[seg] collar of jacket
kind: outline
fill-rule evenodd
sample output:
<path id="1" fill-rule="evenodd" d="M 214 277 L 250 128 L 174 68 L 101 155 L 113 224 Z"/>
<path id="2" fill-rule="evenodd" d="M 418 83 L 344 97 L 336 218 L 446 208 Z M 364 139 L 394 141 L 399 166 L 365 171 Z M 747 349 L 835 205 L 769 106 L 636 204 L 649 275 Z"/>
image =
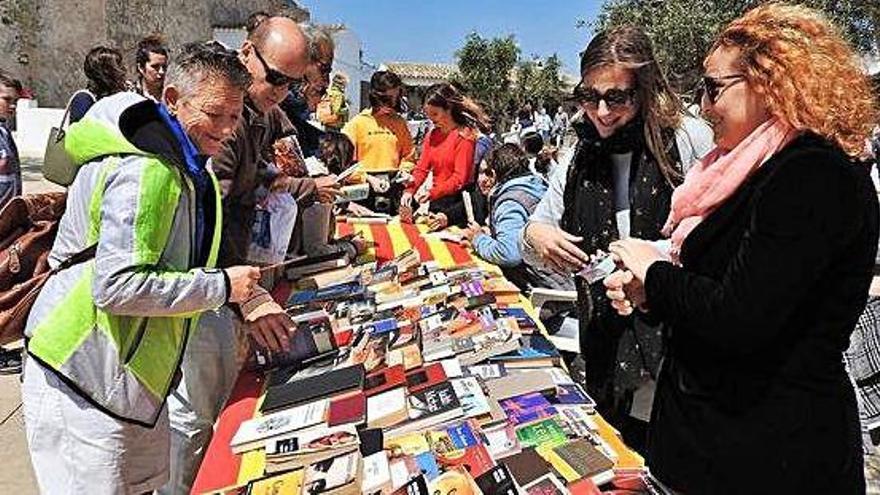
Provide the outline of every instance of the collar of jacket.
<path id="1" fill-rule="evenodd" d="M 242 119 L 244 119 L 245 123 L 248 127 L 252 127 L 256 126 L 263 127 L 267 127 L 267 118 L 266 113 L 260 112 L 252 101 L 250 97 L 246 94 L 242 112 Z"/>

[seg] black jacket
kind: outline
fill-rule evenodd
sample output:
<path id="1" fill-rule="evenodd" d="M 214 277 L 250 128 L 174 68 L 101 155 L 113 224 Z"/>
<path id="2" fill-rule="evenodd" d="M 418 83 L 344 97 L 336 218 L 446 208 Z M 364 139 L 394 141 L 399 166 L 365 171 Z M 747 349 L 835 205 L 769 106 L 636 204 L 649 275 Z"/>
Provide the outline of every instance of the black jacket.
<path id="1" fill-rule="evenodd" d="M 653 472 L 672 488 L 689 493 L 865 493 L 861 443 L 855 397 L 841 358 L 866 299 L 878 240 L 878 204 L 867 168 L 853 163 L 840 150 L 811 134 L 799 137 L 760 168 L 739 190 L 695 229 L 682 245 L 681 268 L 662 261 L 652 265 L 646 276 L 646 293 L 651 312 L 669 324 L 666 328 L 667 353 L 658 382 L 650 428 L 648 462 Z"/>

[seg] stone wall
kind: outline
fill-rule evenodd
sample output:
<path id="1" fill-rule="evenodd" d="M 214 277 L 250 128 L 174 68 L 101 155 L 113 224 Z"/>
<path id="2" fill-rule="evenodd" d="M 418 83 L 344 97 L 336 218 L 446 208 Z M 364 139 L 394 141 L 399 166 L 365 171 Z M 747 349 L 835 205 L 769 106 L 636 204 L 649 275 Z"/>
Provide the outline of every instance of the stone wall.
<path id="1" fill-rule="evenodd" d="M 108 44 L 122 50 L 134 78 L 134 49 L 138 40 L 146 34 L 161 33 L 172 50 L 183 43 L 210 39 L 213 27 L 242 26 L 250 12 L 258 10 L 289 15 L 299 21 L 309 20 L 309 13 L 288 0 L 1 0 L 0 8 L 0 67 L 20 78 L 35 92 L 41 106 L 63 106 L 71 94 L 86 83 L 82 70 L 83 58 L 90 48 L 99 44 Z"/>

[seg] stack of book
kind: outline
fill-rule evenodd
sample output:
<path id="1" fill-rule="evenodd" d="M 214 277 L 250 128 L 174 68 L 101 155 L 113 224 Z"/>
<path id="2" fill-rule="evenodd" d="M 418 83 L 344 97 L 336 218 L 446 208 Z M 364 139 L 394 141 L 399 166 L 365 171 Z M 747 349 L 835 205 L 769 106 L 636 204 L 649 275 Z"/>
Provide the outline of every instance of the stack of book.
<path id="1" fill-rule="evenodd" d="M 412 250 L 388 262 L 357 267 L 357 276 L 343 283 L 295 291 L 287 302 L 287 309 L 299 326 L 290 351 L 279 356 L 264 353 L 255 366 L 269 372 L 267 387 L 260 409 L 262 416 L 243 422 L 230 445 L 235 453 L 265 451 L 265 476 L 236 489 L 238 493 L 467 494 L 598 493 L 624 486 L 645 486 L 643 493 L 661 493 L 645 469 L 614 470 L 619 454 L 600 434 L 592 398 L 563 370 L 559 353 L 539 331 L 540 325 L 519 304 L 521 297 L 514 287 L 499 275 L 468 265 L 445 271 L 430 263 L 422 264 Z"/>

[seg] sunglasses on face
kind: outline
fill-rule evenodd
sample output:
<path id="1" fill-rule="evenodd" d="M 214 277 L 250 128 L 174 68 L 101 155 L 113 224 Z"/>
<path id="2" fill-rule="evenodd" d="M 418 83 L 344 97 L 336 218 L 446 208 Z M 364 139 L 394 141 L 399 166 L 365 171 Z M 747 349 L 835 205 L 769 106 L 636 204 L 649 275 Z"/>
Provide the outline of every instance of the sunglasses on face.
<path id="1" fill-rule="evenodd" d="M 703 94 L 708 101 L 714 105 L 718 100 L 723 92 L 735 84 L 740 81 L 745 80 L 745 76 L 741 74 L 732 74 L 730 75 L 717 77 L 703 76 L 702 83 Z"/>
<path id="2" fill-rule="evenodd" d="M 574 90 L 574 98 L 582 105 L 592 108 L 599 108 L 600 102 L 604 101 L 607 107 L 611 110 L 618 110 L 627 107 L 633 103 L 636 92 L 634 88 L 612 88 L 602 93 L 594 88 L 584 88 L 581 84 Z"/>
<path id="3" fill-rule="evenodd" d="M 264 70 L 266 82 L 273 86 L 279 87 L 294 84 L 301 84 L 302 79 L 289 76 L 277 70 L 270 67 L 265 60 L 256 47 L 257 46 L 253 46 L 253 51 Z"/>

